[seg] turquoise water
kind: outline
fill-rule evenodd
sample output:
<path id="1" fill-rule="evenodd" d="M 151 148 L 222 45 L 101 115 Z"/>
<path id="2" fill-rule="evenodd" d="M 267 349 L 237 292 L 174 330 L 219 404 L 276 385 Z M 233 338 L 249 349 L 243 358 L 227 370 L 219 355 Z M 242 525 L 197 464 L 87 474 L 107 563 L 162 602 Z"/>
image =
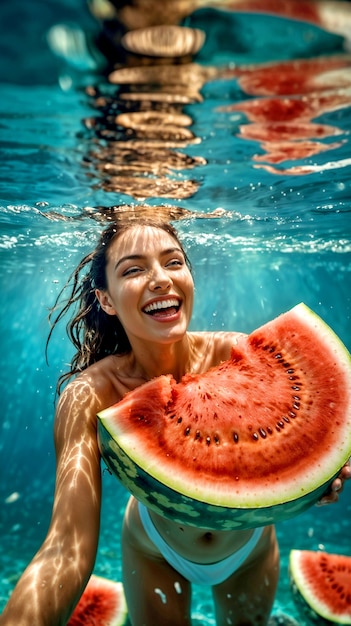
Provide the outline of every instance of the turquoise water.
<path id="1" fill-rule="evenodd" d="M 187 17 L 183 24 L 206 30 L 206 43 L 195 59 L 199 66 L 216 68 L 216 75 L 201 84 L 201 99 L 184 105 L 181 112 L 191 117 L 193 138 L 177 151 L 204 160 L 192 169 L 179 169 L 163 175 L 177 185 L 179 199 L 156 195 L 157 185 L 144 202 L 152 206 L 167 204 L 188 209 L 196 215 L 176 223 L 195 267 L 196 301 L 192 326 L 198 329 L 234 329 L 248 332 L 302 300 L 321 315 L 351 350 L 351 163 L 350 159 L 351 97 L 350 62 L 339 71 L 326 65 L 328 76 L 317 70 L 313 72 L 314 83 L 300 84 L 295 94 L 278 94 L 277 80 L 264 79 L 265 93 L 253 81 L 248 65 L 345 54 L 348 44 L 340 34 L 334 34 L 314 24 L 273 16 L 206 9 Z M 53 336 L 47 367 L 44 352 L 48 330 L 47 311 L 74 265 L 95 243 L 102 223 L 87 216 L 87 207 L 141 203 L 128 189 L 110 188 L 92 156 L 122 137 L 102 140 L 96 126 L 89 129 L 83 119 L 101 117 L 84 88 L 93 84 L 116 100 L 116 94 L 100 74 L 89 69 L 89 57 L 65 59 L 50 50 L 45 34 L 58 22 L 93 33 L 97 26 L 81 0 L 73 8 L 68 0 L 21 2 L 17 0 L 0 8 L 1 37 L 0 162 L 1 199 L 0 257 L 1 261 L 1 403 L 3 416 L 0 441 L 0 527 L 2 535 L 0 609 L 4 604 L 16 580 L 44 538 L 50 517 L 54 476 L 52 433 L 55 381 L 72 354 L 63 328 Z M 337 505 L 308 511 L 297 519 L 277 525 L 283 565 L 275 608 L 296 616 L 287 580 L 287 561 L 290 549 L 319 549 L 351 555 L 350 485 Z M 101 538 L 95 572 L 114 579 L 120 579 L 120 525 L 127 494 L 106 471 Z M 202 625 L 214 624 L 210 597 L 203 588 L 195 588 L 194 615 Z M 282 114 L 282 100 L 291 98 L 294 104 L 305 102 L 314 114 L 294 114 L 289 120 Z M 194 219 L 220 209 L 220 217 Z M 275 97 L 264 116 L 262 102 Z M 279 121 L 285 124 L 285 144 L 282 130 L 273 125 Z"/>

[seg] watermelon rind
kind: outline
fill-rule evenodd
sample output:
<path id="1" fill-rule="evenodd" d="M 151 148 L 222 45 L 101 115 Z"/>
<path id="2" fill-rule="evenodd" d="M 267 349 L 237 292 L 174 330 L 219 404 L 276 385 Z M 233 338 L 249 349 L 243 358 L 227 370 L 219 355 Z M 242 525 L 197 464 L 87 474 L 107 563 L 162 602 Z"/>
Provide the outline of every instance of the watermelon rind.
<path id="1" fill-rule="evenodd" d="M 314 489 L 313 494 L 309 493 L 292 500 L 266 506 L 262 506 L 259 501 L 251 506 L 224 506 L 209 503 L 185 494 L 171 488 L 153 477 L 149 469 L 145 470 L 132 461 L 111 437 L 104 428 L 99 427 L 100 446 L 104 451 L 104 459 L 111 472 L 118 478 L 127 490 L 146 506 L 159 514 L 180 524 L 215 530 L 227 530 L 255 528 L 286 520 L 302 513 L 319 500 L 329 486 L 329 481 Z"/>
<path id="2" fill-rule="evenodd" d="M 67 625 L 68 626 L 92 625 L 107 626 L 130 626 L 126 601 L 124 591 L 123 582 L 115 581 L 93 574 L 92 574 L 80 599 Z"/>
<path id="3" fill-rule="evenodd" d="M 290 583 L 295 603 L 300 613 L 312 623 L 322 625 L 338 624 L 351 626 L 351 556 L 334 554 L 318 551 L 294 549 L 290 551 L 289 566 Z M 323 560 L 324 569 L 320 567 Z"/>
<path id="4" fill-rule="evenodd" d="M 288 465 L 286 473 L 275 477 L 275 483 L 269 478 L 264 481 L 254 476 L 246 489 L 238 489 L 234 481 L 230 490 L 216 478 L 206 481 L 203 473 L 198 478 L 193 472 L 189 479 L 187 466 L 178 472 L 172 468 L 172 460 L 167 458 L 161 461 L 148 453 L 147 447 L 143 446 L 143 439 L 136 429 L 131 431 L 121 428 L 114 416 L 118 413 L 118 404 L 99 413 L 98 428 L 99 444 L 102 455 L 109 468 L 134 496 L 154 511 L 177 522 L 217 530 L 226 530 L 257 527 L 285 520 L 301 513 L 319 500 L 351 454 L 351 357 L 342 342 L 323 320 L 303 303 L 253 332 L 249 337 L 251 342 L 259 341 L 266 335 L 274 335 L 275 341 L 283 343 L 286 339 L 286 327 L 288 323 L 292 336 L 295 331 L 311 343 L 310 335 L 317 338 L 325 353 L 327 377 L 326 384 L 332 388 L 341 387 L 343 395 L 342 429 L 333 428 L 333 439 L 318 463 L 311 465 L 303 459 L 303 473 L 297 474 L 295 468 Z M 172 394 L 171 376 L 160 376 L 159 380 L 162 392 Z M 263 441 L 258 441 L 253 453 L 263 462 L 265 452 Z M 328 409 L 327 424 L 333 419 L 332 400 Z M 289 450 L 289 440 L 283 439 L 285 450 Z M 307 356 L 312 364 L 316 356 L 312 354 Z M 147 388 L 150 382 L 137 389 Z M 294 348 L 293 339 L 288 339 Z M 258 459 L 257 466 L 259 473 L 260 463 Z M 318 351 L 317 358 L 323 360 Z M 305 365 L 308 370 L 308 358 Z M 333 370 L 337 371 L 337 380 Z M 313 452 L 313 443 L 309 449 Z"/>

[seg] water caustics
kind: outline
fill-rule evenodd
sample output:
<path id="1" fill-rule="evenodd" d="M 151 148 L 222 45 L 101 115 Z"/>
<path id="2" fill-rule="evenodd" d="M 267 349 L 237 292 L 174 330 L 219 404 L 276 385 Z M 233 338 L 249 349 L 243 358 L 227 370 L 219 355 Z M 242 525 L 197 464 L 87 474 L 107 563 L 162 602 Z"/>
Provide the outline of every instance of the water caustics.
<path id="1" fill-rule="evenodd" d="M 0 447 L 0 473 L 3 478 L 2 535 L 10 542 L 2 561 L 5 582 L 0 603 L 37 544 L 49 515 L 54 469 L 51 427 L 55 379 L 71 355 L 61 331 L 52 342 L 49 372 L 42 356 L 47 333 L 46 312 L 79 257 L 92 248 L 103 225 L 115 220 L 149 216 L 176 221 L 194 265 L 198 296 L 194 314 L 196 328 L 251 330 L 302 299 L 326 319 L 345 342 L 350 342 L 351 200 L 350 138 L 351 118 L 351 2 L 293 0 L 155 0 L 128 2 L 92 0 L 73 9 L 69 0 L 47 3 L 42 15 L 32 16 L 33 26 L 45 18 L 46 52 L 41 73 L 25 51 L 31 49 L 34 59 L 39 60 L 41 33 L 30 49 L 27 41 L 15 42 L 21 62 L 9 64 L 14 74 L 3 81 L 0 175 L 3 183 L 0 211 L 0 255 L 5 303 L 0 312 L 2 328 L 2 400 L 5 410 Z M 119 578 L 118 545 L 111 560 L 111 527 L 118 533 L 115 505 L 115 483 L 111 481 L 112 505 L 106 504 L 98 565 L 102 574 Z M 309 518 L 308 544 L 316 549 L 314 534 L 345 552 L 348 539 L 333 511 Z M 14 7 L 0 6 L 0 14 L 14 24 Z M 280 538 L 283 561 L 291 543 L 282 531 Z M 18 535 L 29 524 L 18 553 Z"/>

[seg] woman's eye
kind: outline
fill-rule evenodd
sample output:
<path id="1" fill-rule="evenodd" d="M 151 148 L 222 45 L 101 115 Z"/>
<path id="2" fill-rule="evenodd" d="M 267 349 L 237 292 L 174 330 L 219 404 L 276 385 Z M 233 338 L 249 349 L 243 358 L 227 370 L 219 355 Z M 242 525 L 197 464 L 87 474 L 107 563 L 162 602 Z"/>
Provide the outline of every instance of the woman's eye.
<path id="1" fill-rule="evenodd" d="M 167 266 L 182 266 L 183 264 L 183 262 L 179 259 L 173 259 L 167 263 Z"/>
<path id="2" fill-rule="evenodd" d="M 131 267 L 125 270 L 124 269 L 123 276 L 126 276 L 136 274 L 142 271 L 142 268 L 133 266 L 135 267 Z"/>

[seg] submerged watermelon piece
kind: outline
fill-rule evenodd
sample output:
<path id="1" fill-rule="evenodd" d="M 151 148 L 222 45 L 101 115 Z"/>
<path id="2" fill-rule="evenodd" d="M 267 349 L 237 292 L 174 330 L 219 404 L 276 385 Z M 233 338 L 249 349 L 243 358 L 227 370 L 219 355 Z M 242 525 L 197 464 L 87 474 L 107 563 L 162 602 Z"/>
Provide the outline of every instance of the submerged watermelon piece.
<path id="1" fill-rule="evenodd" d="M 290 555 L 289 570 L 292 589 L 297 606 L 312 622 L 319 624 L 336 624 L 351 625 L 351 556 L 304 550 L 291 550 Z"/>
<path id="2" fill-rule="evenodd" d="M 331 329 L 303 303 L 241 339 L 233 349 L 230 359 L 200 375 L 186 375 L 179 384 L 170 376 L 161 376 L 126 394 L 122 401 L 100 413 L 98 431 L 101 453 L 110 469 L 136 498 L 155 511 L 178 522 L 216 530 L 256 527 L 289 518 L 300 513 L 319 499 L 351 454 L 351 358 L 345 347 Z"/>
<path id="3" fill-rule="evenodd" d="M 105 578 L 94 575 L 92 575 L 79 602 L 76 607 L 67 625 L 68 626 L 126 626 L 128 623 L 127 609 L 122 582 L 115 582 Z"/>

